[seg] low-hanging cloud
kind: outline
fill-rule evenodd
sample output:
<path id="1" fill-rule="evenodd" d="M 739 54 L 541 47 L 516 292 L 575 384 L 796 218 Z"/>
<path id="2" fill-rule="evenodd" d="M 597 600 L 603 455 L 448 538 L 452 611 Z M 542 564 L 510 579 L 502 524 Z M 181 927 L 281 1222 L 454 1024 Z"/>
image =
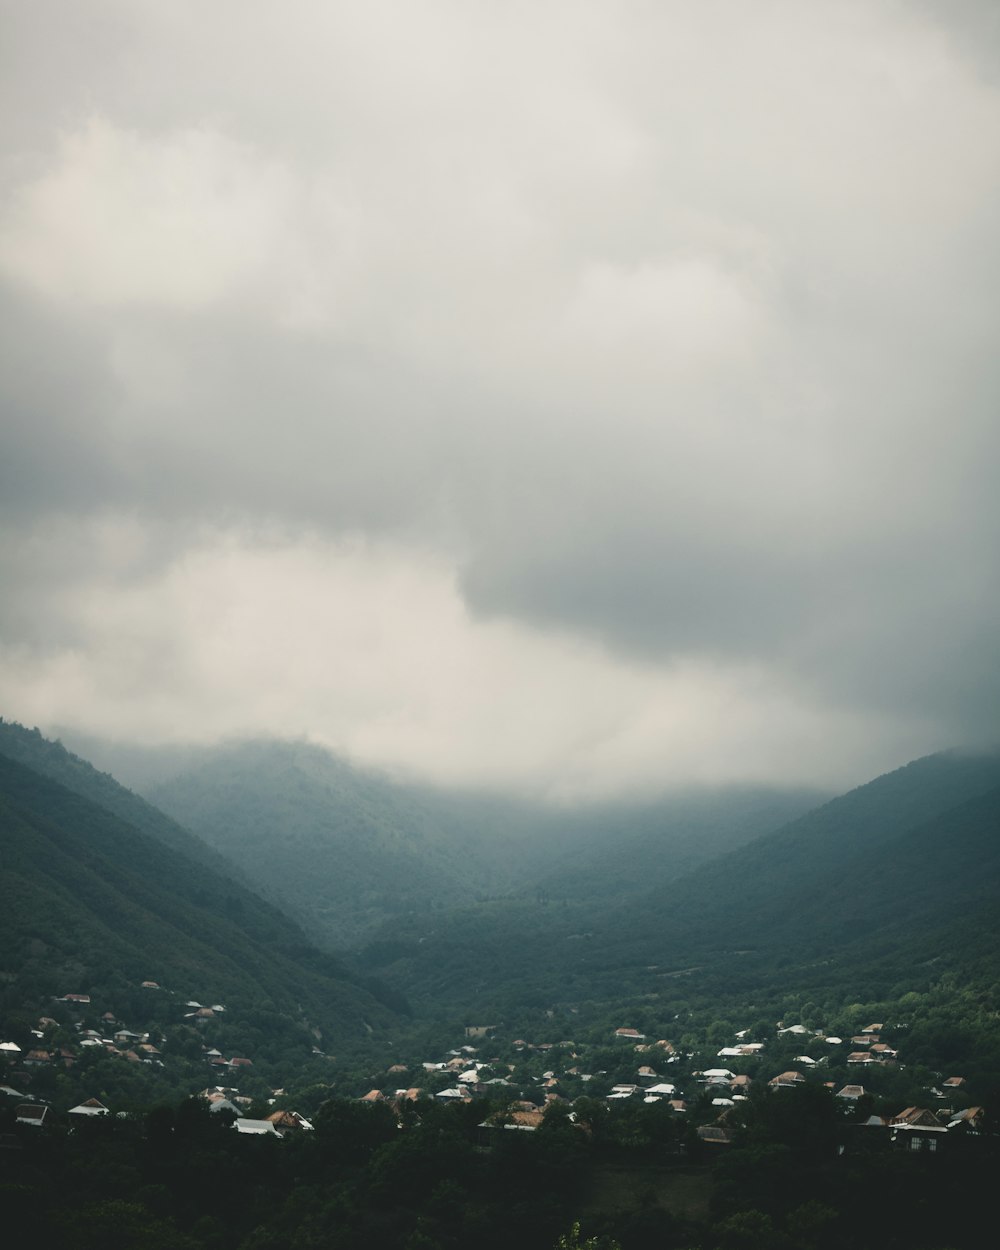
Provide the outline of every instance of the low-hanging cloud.
<path id="1" fill-rule="evenodd" d="M 924 749 L 994 736 L 998 690 L 995 315 L 1000 177 L 1000 80 L 984 7 L 886 3 L 545 4 L 476 11 L 458 3 L 153 6 L 107 2 L 53 23 L 44 3 L 16 15 L 21 68 L 8 75 L 0 262 L 6 318 L 0 632 L 8 714 L 157 740 L 248 732 L 310 733 L 364 759 L 445 780 L 600 793 L 700 776 L 850 780 Z M 360 578 L 365 608 L 337 649 L 277 604 L 319 617 L 329 558 L 341 603 Z M 238 619 L 242 651 L 218 640 L 219 611 L 199 607 L 216 577 Z M 414 603 L 410 649 L 389 642 L 370 666 L 362 640 L 404 620 Z M 278 634 L 318 684 L 280 678 Z"/>
<path id="2" fill-rule="evenodd" d="M 88 729 L 112 738 L 170 743 L 209 742 L 240 735 L 251 725 L 293 737 L 308 725 L 311 738 L 362 763 L 451 786 L 511 787 L 546 798 L 574 801 L 686 784 L 765 780 L 778 785 L 803 769 L 819 782 L 841 781 L 846 767 L 863 768 L 873 752 L 909 750 L 920 737 L 909 724 L 816 707 L 760 667 L 683 662 L 661 667 L 623 659 L 565 632 L 541 632 L 514 622 L 471 619 L 447 566 L 431 553 L 356 540 L 336 542 L 299 536 L 292 545 L 277 535 L 204 534 L 197 549 L 153 574 L 134 572 L 137 535 L 126 527 L 104 526 L 86 539 L 103 550 L 103 565 L 124 575 L 62 587 L 48 609 L 74 626 L 72 638 L 0 650 L 0 678 L 13 701 L 43 723 L 55 724 L 67 709 L 86 708 Z M 853 740 L 849 759 L 814 759 L 832 725 Z"/>

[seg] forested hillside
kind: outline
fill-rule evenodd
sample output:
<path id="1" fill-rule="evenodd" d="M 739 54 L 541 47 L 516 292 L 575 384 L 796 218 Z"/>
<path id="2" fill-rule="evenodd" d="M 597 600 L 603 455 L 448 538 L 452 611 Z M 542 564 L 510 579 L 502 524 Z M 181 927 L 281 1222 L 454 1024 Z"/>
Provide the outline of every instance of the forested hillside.
<path id="1" fill-rule="evenodd" d="M 303 743 L 256 742 L 215 749 L 199 765 L 148 789 L 148 797 L 241 868 L 256 885 L 298 917 L 317 938 L 343 946 L 362 946 L 386 920 L 403 915 L 433 913 L 501 895 L 611 901 L 672 879 L 813 807 L 819 798 L 814 792 L 745 787 L 689 792 L 649 801 L 562 807 L 470 792 L 446 792 L 398 782 L 354 767 L 318 747 Z"/>
<path id="2" fill-rule="evenodd" d="M 918 761 L 831 802 L 775 832 L 704 865 L 678 881 L 606 907 L 545 899 L 496 900 L 426 921 L 417 917 L 384 928 L 365 953 L 370 965 L 432 1001 L 450 1000 L 454 984 L 497 1006 L 519 996 L 530 1001 L 618 998 L 664 992 L 673 977 L 692 976 L 722 991 L 763 978 L 798 977 L 797 968 L 808 967 L 814 980 L 837 980 L 839 962 L 848 961 L 863 978 L 865 967 L 894 955 L 904 965 L 914 945 L 936 947 L 935 934 L 995 905 L 1000 889 L 1000 756 L 944 754 Z"/>
<path id="3" fill-rule="evenodd" d="M 243 887 L 192 860 L 99 805 L 0 754 L 0 963 L 4 969 L 2 1003 L 17 1006 L 67 992 L 122 991 L 152 980 L 188 997 L 268 1006 L 315 1027 L 330 1040 L 363 1036 L 368 1026 L 385 1026 L 394 1015 L 336 961 L 310 947 L 296 925 Z"/>
<path id="4" fill-rule="evenodd" d="M 242 877 L 239 866 L 227 860 L 206 843 L 106 772 L 99 771 L 88 760 L 66 749 L 61 742 L 50 740 L 34 729 L 0 718 L 0 752 L 101 806 L 129 824 L 227 877 Z"/>

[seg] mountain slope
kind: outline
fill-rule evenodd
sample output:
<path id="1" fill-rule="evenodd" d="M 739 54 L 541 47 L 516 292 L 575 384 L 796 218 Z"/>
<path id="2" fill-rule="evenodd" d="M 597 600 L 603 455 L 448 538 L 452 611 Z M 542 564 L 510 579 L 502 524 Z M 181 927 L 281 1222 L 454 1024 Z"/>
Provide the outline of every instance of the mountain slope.
<path id="1" fill-rule="evenodd" d="M 960 922 L 963 911 L 988 910 L 1000 897 L 1000 756 L 946 753 L 915 762 L 835 800 L 776 831 L 703 865 L 678 881 L 603 907 L 591 902 L 583 908 L 498 903 L 387 928 L 370 951 L 371 966 L 429 1000 L 446 1001 L 454 984 L 475 992 L 484 1003 L 666 994 L 672 976 L 686 973 L 718 987 L 773 977 L 779 968 L 790 978 L 795 967 L 845 959 L 859 968 L 896 948 L 900 962 L 916 938 L 933 947 L 935 931 Z"/>
<path id="2" fill-rule="evenodd" d="M 977 803 L 1000 785 L 1000 754 L 973 755 L 948 752 L 920 759 L 831 801 L 781 829 L 695 871 L 678 890 L 653 892 L 632 913 L 634 935 L 657 940 L 665 933 L 703 949 L 794 943 L 798 948 L 813 941 L 801 922 L 808 916 L 819 945 L 866 919 L 869 929 L 921 881 L 928 872 L 934 880 L 932 847 L 939 846 L 942 866 L 948 838 L 989 839 L 993 798 Z M 978 865 L 963 860 L 961 876 L 952 888 L 978 888 Z M 994 860 L 981 866 L 992 870 Z"/>
<path id="3" fill-rule="evenodd" d="M 460 906 L 479 898 L 518 893 L 577 899 L 629 894 L 668 880 L 814 806 L 818 796 L 810 792 L 739 789 L 685 793 L 643 803 L 607 803 L 569 808 L 469 792 L 444 792 L 365 772 L 310 744 L 264 741 L 214 748 L 200 764 L 146 791 L 151 799 L 244 869 L 249 878 L 299 918 L 317 938 L 340 945 L 360 946 L 393 918 Z"/>
<path id="4" fill-rule="evenodd" d="M 296 926 L 246 890 L 121 820 L 114 814 L 6 756 L 0 754 L 0 955 L 9 997 L 17 995 L 19 986 L 36 994 L 75 992 L 96 982 L 120 984 L 152 980 L 189 996 L 259 1005 L 266 1003 L 295 1019 L 308 1019 L 332 1038 L 360 1037 L 369 1025 L 390 1023 L 392 1014 L 344 972 L 336 960 L 311 949 Z"/>
<path id="5" fill-rule="evenodd" d="M 239 876 L 239 869 L 197 837 L 137 794 L 123 786 L 109 773 L 100 771 L 87 760 L 67 750 L 61 742 L 48 740 L 36 729 L 29 729 L 17 723 L 0 719 L 0 752 L 101 806 L 121 819 L 185 855 L 226 876 Z"/>
<path id="6" fill-rule="evenodd" d="M 466 845 L 461 857 L 414 795 L 346 765 L 319 748 L 303 743 L 257 742 L 215 749 L 198 768 L 149 790 L 150 798 L 212 845 L 328 943 L 354 941 L 359 931 L 393 913 L 461 900 L 467 892 L 482 888 L 499 874 L 489 859 L 490 845 Z"/>

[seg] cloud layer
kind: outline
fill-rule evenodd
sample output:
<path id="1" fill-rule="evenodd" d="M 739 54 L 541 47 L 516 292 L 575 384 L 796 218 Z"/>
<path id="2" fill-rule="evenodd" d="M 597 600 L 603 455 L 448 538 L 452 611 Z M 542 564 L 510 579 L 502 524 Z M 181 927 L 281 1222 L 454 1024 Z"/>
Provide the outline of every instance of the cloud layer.
<path id="1" fill-rule="evenodd" d="M 998 585 L 996 308 L 1000 174 L 1000 67 L 989 6 L 869 3 L 463 5 L 457 3 L 164 6 L 105 2 L 75 12 L 41 2 L 12 14 L 17 63 L 7 72 L 0 263 L 5 308 L 0 646 L 4 714 L 155 741 L 251 732 L 306 733 L 367 760 L 439 779 L 584 795 L 705 778 L 850 781 L 937 746 L 996 737 Z"/>

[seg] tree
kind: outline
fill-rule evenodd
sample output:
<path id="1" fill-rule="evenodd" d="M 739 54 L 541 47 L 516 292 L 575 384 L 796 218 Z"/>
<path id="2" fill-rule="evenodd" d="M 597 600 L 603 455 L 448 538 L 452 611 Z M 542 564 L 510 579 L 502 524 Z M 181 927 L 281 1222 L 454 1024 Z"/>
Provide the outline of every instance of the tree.
<path id="1" fill-rule="evenodd" d="M 569 1232 L 561 1235 L 556 1244 L 554 1250 L 621 1250 L 621 1245 L 617 1240 L 603 1236 L 581 1240 L 581 1225 L 576 1221 Z"/>

